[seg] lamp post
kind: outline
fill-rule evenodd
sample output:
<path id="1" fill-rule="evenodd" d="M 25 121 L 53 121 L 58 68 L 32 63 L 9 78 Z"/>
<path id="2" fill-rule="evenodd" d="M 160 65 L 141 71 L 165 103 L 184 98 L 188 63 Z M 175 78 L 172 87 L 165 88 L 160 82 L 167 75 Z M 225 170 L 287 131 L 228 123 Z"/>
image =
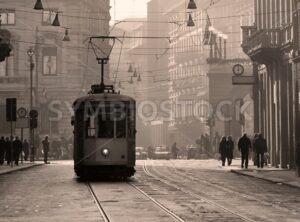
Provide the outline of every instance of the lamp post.
<path id="1" fill-rule="evenodd" d="M 28 57 L 29 55 L 30 69 L 30 106 L 29 110 L 31 111 L 33 107 L 33 94 L 32 96 L 33 90 L 33 75 L 34 65 L 33 61 L 34 51 L 32 47 L 30 47 L 27 52 Z M 30 146 L 31 150 L 30 161 L 33 162 L 34 162 L 34 154 L 35 156 L 34 147 L 34 130 L 30 125 L 29 129 L 30 137 Z"/>

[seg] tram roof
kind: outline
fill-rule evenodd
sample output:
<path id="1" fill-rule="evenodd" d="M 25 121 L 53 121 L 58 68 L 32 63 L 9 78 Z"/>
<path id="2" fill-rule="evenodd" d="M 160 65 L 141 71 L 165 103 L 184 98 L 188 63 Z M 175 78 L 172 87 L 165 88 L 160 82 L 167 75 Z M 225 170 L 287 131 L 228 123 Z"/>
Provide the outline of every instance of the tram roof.
<path id="1" fill-rule="evenodd" d="M 99 94 L 92 94 L 87 96 L 81 97 L 76 99 L 74 103 L 83 102 L 89 102 L 96 101 L 94 102 L 107 101 L 111 101 L 115 102 L 119 101 L 126 102 L 134 102 L 135 100 L 131 97 L 124 95 L 108 93 L 103 93 Z"/>

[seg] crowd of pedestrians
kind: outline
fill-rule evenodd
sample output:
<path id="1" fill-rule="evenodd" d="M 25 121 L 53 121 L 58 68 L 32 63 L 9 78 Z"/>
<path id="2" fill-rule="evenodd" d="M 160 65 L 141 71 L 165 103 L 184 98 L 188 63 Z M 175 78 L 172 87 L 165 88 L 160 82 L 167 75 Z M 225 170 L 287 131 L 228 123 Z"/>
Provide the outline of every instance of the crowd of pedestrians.
<path id="1" fill-rule="evenodd" d="M 29 153 L 29 146 L 26 140 L 25 139 L 23 143 L 17 136 L 13 137 L 9 138 L 9 137 L 4 138 L 3 135 L 0 139 L 0 164 L 1 166 L 5 164 L 6 162 L 6 165 L 12 165 L 14 164 L 18 166 L 19 165 L 20 157 L 21 155 L 22 160 L 27 160 Z"/>
<path id="2" fill-rule="evenodd" d="M 249 155 L 251 151 L 255 154 L 253 156 L 254 164 L 259 168 L 263 168 L 265 164 L 266 153 L 268 152 L 266 139 L 265 141 L 262 134 L 257 134 L 256 133 L 252 141 L 250 139 L 245 132 L 241 138 L 239 138 L 237 146 L 238 150 L 241 154 L 241 168 L 248 168 L 249 156 Z M 231 136 L 226 137 L 224 136 L 221 140 L 219 144 L 219 148 L 220 158 L 222 162 L 222 166 L 225 166 L 226 160 L 227 158 L 227 163 L 229 167 L 232 163 L 234 147 L 234 142 Z"/>
<path id="3" fill-rule="evenodd" d="M 30 147 L 26 138 L 22 142 L 18 136 L 13 137 L 6 137 L 6 138 L 2 136 L 0 139 L 0 166 L 5 165 L 11 166 L 15 165 L 18 166 L 20 161 L 29 161 L 34 162 L 35 158 L 39 158 L 42 154 L 45 164 L 49 163 L 48 160 L 49 156 L 54 159 L 72 159 L 73 148 L 69 141 L 65 140 L 54 140 L 53 143 L 50 143 L 48 135 L 47 137 L 46 135 L 39 145 L 41 145 L 41 149 L 36 149 L 35 147 Z"/>

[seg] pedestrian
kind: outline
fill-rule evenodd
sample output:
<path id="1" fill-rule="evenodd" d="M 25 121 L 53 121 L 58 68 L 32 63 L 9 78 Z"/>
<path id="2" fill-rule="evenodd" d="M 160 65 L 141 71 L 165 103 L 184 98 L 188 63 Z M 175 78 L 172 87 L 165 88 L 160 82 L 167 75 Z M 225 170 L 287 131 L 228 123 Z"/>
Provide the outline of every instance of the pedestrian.
<path id="1" fill-rule="evenodd" d="M 25 139 L 23 143 L 24 158 L 25 161 L 27 161 L 29 156 L 29 144 L 27 140 Z"/>
<path id="2" fill-rule="evenodd" d="M 241 153 L 241 168 L 248 168 L 248 163 L 249 149 L 251 149 L 251 142 L 249 138 L 248 138 L 246 133 L 244 133 L 244 135 L 239 139 L 238 144 L 238 148 Z"/>
<path id="3" fill-rule="evenodd" d="M 6 137 L 5 142 L 5 158 L 7 162 L 7 165 L 10 165 L 12 160 L 12 145 L 10 140 L 9 137 Z"/>
<path id="4" fill-rule="evenodd" d="M 221 138 L 218 132 L 216 132 L 214 137 L 213 140 L 213 144 L 212 144 L 214 148 L 214 152 L 216 152 L 217 154 L 218 150 L 217 152 L 218 145 L 221 139 Z"/>
<path id="5" fill-rule="evenodd" d="M 42 142 L 43 147 L 44 161 L 45 164 L 48 164 L 48 159 L 49 145 L 48 136 L 45 136 L 45 138 Z"/>
<path id="6" fill-rule="evenodd" d="M 227 143 L 226 138 L 224 135 L 219 143 L 219 152 L 221 156 L 222 166 L 225 166 L 226 156 L 227 158 Z"/>
<path id="7" fill-rule="evenodd" d="M 226 145 L 227 153 L 227 157 L 228 165 L 229 167 L 232 163 L 233 156 L 234 144 L 232 137 L 233 136 L 228 136 L 227 141 L 227 147 Z"/>
<path id="8" fill-rule="evenodd" d="M 178 154 L 178 150 L 179 151 L 177 147 L 176 142 L 174 142 L 174 144 L 172 146 L 172 154 L 174 159 L 177 159 Z"/>
<path id="9" fill-rule="evenodd" d="M 264 139 L 262 134 L 259 134 L 258 138 L 256 139 L 254 143 L 254 147 L 256 154 L 256 158 L 257 168 L 263 168 L 264 164 L 264 155 L 267 151 L 267 144 L 265 139 Z"/>
<path id="10" fill-rule="evenodd" d="M 22 149 L 22 143 L 19 139 L 17 136 L 13 142 L 13 160 L 15 161 L 15 165 L 17 165 L 18 167 L 20 154 L 21 153 Z"/>
<path id="11" fill-rule="evenodd" d="M 204 139 L 204 147 L 205 151 L 209 151 L 210 147 L 210 142 L 209 135 L 207 134 L 205 134 Z"/>
<path id="12" fill-rule="evenodd" d="M 255 133 L 255 134 L 252 141 L 253 152 L 252 153 L 252 158 L 254 166 L 258 165 L 257 164 L 256 159 L 257 161 L 256 152 L 255 146 L 254 143 L 255 145 L 255 140 L 258 138 L 259 134 L 260 133 Z"/>
<path id="13" fill-rule="evenodd" d="M 2 166 L 4 164 L 5 158 L 5 147 L 6 149 L 5 145 L 5 141 L 4 137 L 1 137 L 0 142 L 0 165 Z"/>

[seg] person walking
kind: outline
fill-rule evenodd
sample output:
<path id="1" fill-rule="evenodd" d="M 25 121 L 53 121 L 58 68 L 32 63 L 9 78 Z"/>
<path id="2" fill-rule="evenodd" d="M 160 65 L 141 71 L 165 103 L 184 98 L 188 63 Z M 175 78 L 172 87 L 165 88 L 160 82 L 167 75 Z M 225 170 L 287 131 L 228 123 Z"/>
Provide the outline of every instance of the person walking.
<path id="1" fill-rule="evenodd" d="M 172 154 L 174 159 L 177 159 L 178 153 L 179 150 L 178 150 L 176 142 L 174 142 L 174 144 L 172 146 Z"/>
<path id="2" fill-rule="evenodd" d="M 17 165 L 19 165 L 19 160 L 20 154 L 22 150 L 22 143 L 19 139 L 17 136 L 13 142 L 13 159 L 15 163 L 15 165 L 19 166 Z"/>
<path id="3" fill-rule="evenodd" d="M 2 166 L 4 164 L 5 158 L 5 143 L 6 145 L 4 137 L 1 137 L 0 142 L 0 165 Z"/>
<path id="4" fill-rule="evenodd" d="M 12 147 L 11 142 L 9 138 L 10 137 L 6 137 L 5 142 L 5 159 L 7 163 L 7 165 L 10 165 L 12 160 Z"/>
<path id="5" fill-rule="evenodd" d="M 257 168 L 263 168 L 264 166 L 264 155 L 267 151 L 267 144 L 265 139 L 264 139 L 262 134 L 259 134 L 257 139 L 255 140 L 254 145 L 254 149 L 256 153 L 256 158 Z"/>
<path id="6" fill-rule="evenodd" d="M 227 141 L 227 148 L 226 146 L 227 152 L 227 157 L 228 165 L 229 167 L 232 163 L 233 155 L 234 146 L 234 142 L 232 138 L 232 136 L 228 136 Z"/>
<path id="7" fill-rule="evenodd" d="M 225 163 L 227 155 L 227 143 L 226 138 L 227 137 L 223 136 L 219 144 L 219 152 L 221 156 L 222 166 L 225 166 Z"/>
<path id="8" fill-rule="evenodd" d="M 29 144 L 27 140 L 25 139 L 23 143 L 24 158 L 25 161 L 27 161 L 29 156 Z"/>
<path id="9" fill-rule="evenodd" d="M 49 145 L 48 136 L 46 136 L 44 140 L 42 142 L 43 147 L 44 159 L 44 163 L 47 164 L 48 164 L 48 159 Z"/>
<path id="10" fill-rule="evenodd" d="M 241 153 L 241 168 L 248 168 L 248 163 L 249 149 L 251 149 L 251 142 L 249 138 L 248 138 L 246 133 L 239 139 L 238 144 L 238 148 Z"/>
<path id="11" fill-rule="evenodd" d="M 253 151 L 252 154 L 252 158 L 254 166 L 258 165 L 257 164 L 256 159 L 257 161 L 256 153 L 256 149 L 254 144 L 255 144 L 256 139 L 258 139 L 259 133 L 255 133 L 255 134 L 252 141 L 251 140 L 252 144 Z"/>

